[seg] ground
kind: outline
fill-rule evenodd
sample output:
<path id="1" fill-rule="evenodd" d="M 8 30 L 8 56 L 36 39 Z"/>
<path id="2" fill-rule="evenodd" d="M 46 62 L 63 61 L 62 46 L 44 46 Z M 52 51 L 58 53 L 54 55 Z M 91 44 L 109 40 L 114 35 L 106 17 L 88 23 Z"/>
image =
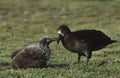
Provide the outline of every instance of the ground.
<path id="1" fill-rule="evenodd" d="M 120 1 L 118 0 L 0 0 L 0 78 L 119 78 L 120 76 L 120 22 Z M 57 37 L 57 27 L 58 27 L 63 24 L 65 24 L 69 26 L 72 31 L 78 30 L 89 29 L 94 29 L 103 31 L 104 33 L 113 39 L 118 41 L 118 42 L 108 46 L 105 48 L 101 50 L 93 52 L 93 54 L 92 58 L 91 58 L 88 66 L 85 66 L 85 62 L 86 58 L 82 56 L 81 63 L 77 65 L 77 54 L 72 53 L 65 49 L 62 45 L 62 44 L 59 45 L 55 42 L 50 45 L 51 50 L 52 54 L 50 59 L 48 63 L 48 68 L 41 68 L 43 69 L 38 68 L 20 69 L 16 70 L 9 68 L 9 64 L 11 60 L 10 56 L 13 51 L 17 50 L 26 46 L 30 44 L 37 44 L 40 38 L 44 36 L 55 37 Z"/>

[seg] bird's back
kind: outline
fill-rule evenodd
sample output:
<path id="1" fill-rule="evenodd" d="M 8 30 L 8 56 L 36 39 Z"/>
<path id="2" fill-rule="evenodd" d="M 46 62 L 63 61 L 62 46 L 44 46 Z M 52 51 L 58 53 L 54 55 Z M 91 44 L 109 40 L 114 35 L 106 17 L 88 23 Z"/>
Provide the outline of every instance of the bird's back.
<path id="1" fill-rule="evenodd" d="M 43 60 L 48 60 L 50 56 L 50 52 L 49 47 L 43 47 L 35 45 L 32 45 L 28 46 L 24 49 L 29 49 L 30 52 L 32 52 L 31 57 L 35 57 L 33 58 Z"/>
<path id="2" fill-rule="evenodd" d="M 94 51 L 97 50 L 101 49 L 110 44 L 116 41 L 109 39 L 111 38 L 107 36 L 107 35 L 100 31 L 96 30 L 83 30 L 79 31 L 73 32 L 74 36 L 76 36 L 75 38 L 77 38 L 79 40 L 84 40 L 84 41 L 83 45 L 84 43 L 88 45 L 89 49 Z M 76 35 L 80 35 L 78 36 Z"/>
<path id="3" fill-rule="evenodd" d="M 88 49 L 88 50 L 92 50 L 93 51 L 98 50 L 103 48 L 109 44 L 113 43 L 111 42 L 113 41 L 109 38 L 111 37 L 109 37 L 102 32 L 97 30 L 81 30 L 73 32 L 72 32 L 65 37 L 64 38 L 62 42 L 65 47 L 66 48 L 72 51 L 78 51 Z"/>
<path id="4" fill-rule="evenodd" d="M 74 36 L 76 38 L 81 40 L 82 39 L 92 40 L 100 38 L 101 39 L 106 39 L 110 40 L 110 38 L 102 32 L 97 30 L 80 30 L 78 31 L 72 32 L 72 36 Z"/>

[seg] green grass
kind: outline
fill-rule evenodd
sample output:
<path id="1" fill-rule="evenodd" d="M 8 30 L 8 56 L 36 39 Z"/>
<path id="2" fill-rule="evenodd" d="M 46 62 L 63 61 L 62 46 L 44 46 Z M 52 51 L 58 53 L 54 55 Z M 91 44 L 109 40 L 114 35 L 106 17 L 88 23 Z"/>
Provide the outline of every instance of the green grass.
<path id="1" fill-rule="evenodd" d="M 23 47 L 30 44 L 37 44 L 37 43 L 41 37 L 46 35 L 50 37 L 54 37 L 58 35 L 57 34 L 56 28 L 62 24 L 68 24 L 72 31 L 86 29 L 95 29 L 100 30 L 107 34 L 107 35 L 113 39 L 120 41 L 120 1 L 118 0 L 11 0 L 0 0 L 0 78 L 119 78 L 120 76 L 120 42 L 118 42 L 107 47 L 101 50 L 94 52 L 92 57 L 90 61 L 90 65 L 89 66 L 85 66 L 85 57 L 82 57 L 81 62 L 81 64 L 76 64 L 77 62 L 77 54 L 75 54 L 71 53 L 64 48 L 63 48 L 62 44 L 58 45 L 56 44 L 58 43 L 52 43 L 50 46 L 52 51 L 52 55 L 48 64 L 48 68 L 24 69 L 14 70 L 9 68 L 9 64 L 11 60 L 10 56 L 13 51 Z"/>

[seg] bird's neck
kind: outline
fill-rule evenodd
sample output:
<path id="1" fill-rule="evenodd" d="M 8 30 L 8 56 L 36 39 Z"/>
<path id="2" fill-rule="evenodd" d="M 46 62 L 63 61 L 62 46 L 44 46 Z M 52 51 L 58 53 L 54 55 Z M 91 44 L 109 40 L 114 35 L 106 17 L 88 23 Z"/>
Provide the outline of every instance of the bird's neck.
<path id="1" fill-rule="evenodd" d="M 65 36 L 71 34 L 71 31 L 68 31 L 64 33 Z"/>

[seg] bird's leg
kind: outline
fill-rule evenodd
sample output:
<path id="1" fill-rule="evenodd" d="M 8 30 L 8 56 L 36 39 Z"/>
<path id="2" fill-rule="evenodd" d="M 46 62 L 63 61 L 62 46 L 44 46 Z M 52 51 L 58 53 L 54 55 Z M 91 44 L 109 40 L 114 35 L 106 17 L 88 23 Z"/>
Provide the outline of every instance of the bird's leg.
<path id="1" fill-rule="evenodd" d="M 78 65 L 80 62 L 80 58 L 81 54 L 79 52 L 78 54 Z"/>
<path id="2" fill-rule="evenodd" d="M 92 54 L 92 52 L 90 51 L 84 51 L 85 54 L 87 58 L 86 60 L 86 64 L 87 66 L 90 58 L 91 58 Z"/>
<path id="3" fill-rule="evenodd" d="M 86 65 L 87 67 L 89 60 L 89 58 L 87 58 L 85 66 Z"/>

